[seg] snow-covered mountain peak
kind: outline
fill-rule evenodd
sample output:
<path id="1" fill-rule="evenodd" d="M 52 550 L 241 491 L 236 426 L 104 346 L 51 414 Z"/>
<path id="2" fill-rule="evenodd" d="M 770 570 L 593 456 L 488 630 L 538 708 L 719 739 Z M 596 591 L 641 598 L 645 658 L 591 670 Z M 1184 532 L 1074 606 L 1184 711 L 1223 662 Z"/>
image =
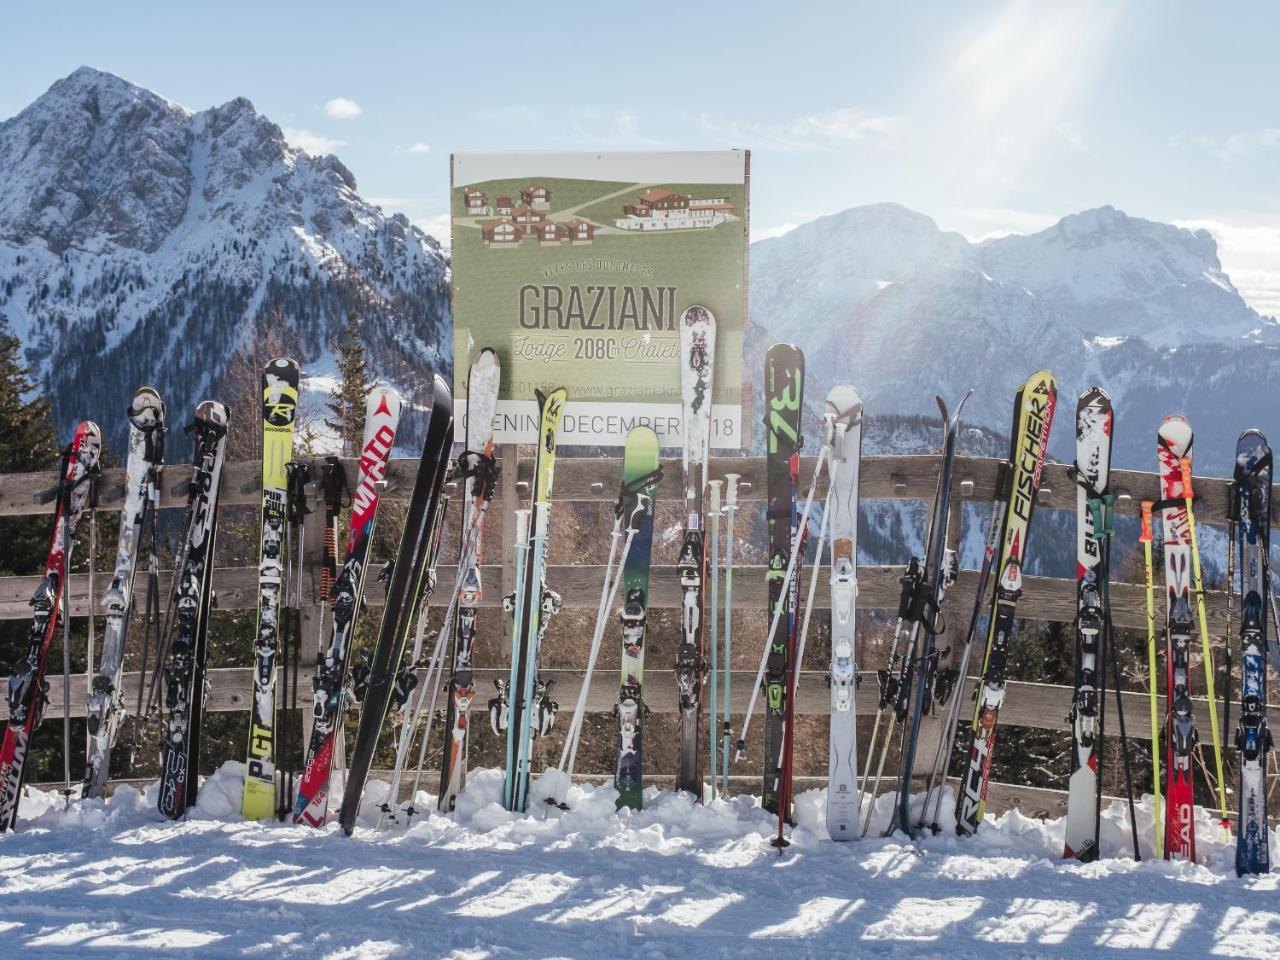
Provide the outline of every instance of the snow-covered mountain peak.
<path id="1" fill-rule="evenodd" d="M 1192 230 L 1127 215 L 1109 205 L 1066 216 L 1055 225 L 1029 236 L 1009 235 L 981 244 L 982 264 L 993 276 L 1015 278 L 1075 325 L 1084 336 L 1136 336 L 1153 345 L 1168 346 L 1208 342 L 1234 342 L 1245 338 L 1277 340 L 1280 330 L 1246 305 L 1222 269 L 1214 238 L 1205 230 Z"/>
<path id="2" fill-rule="evenodd" d="M 835 383 L 854 383 L 870 410 L 931 414 L 931 394 L 958 395 L 971 386 L 979 389 L 966 411 L 972 422 L 1004 430 L 1014 389 L 1032 370 L 1047 366 L 1058 375 L 1064 403 L 1095 382 L 1108 387 L 1127 425 L 1149 420 L 1152 432 L 1168 409 L 1198 409 L 1226 424 L 1224 446 L 1246 422 L 1221 416 L 1239 402 L 1231 392 L 1240 381 L 1267 382 L 1280 350 L 1280 328 L 1248 306 L 1223 271 L 1212 235 L 1135 217 L 1108 206 L 1072 214 L 1047 229 L 1027 236 L 1013 235 L 974 244 L 895 204 L 877 204 L 823 218 L 751 247 L 751 318 L 775 338 L 795 341 L 808 353 L 810 378 L 819 395 Z M 1141 425 L 1124 431 L 1116 465 L 1149 466 L 1149 433 Z M 1054 455 L 1070 457 L 1071 430 L 1055 430 Z"/>
<path id="3" fill-rule="evenodd" d="M 0 320 L 23 340 L 27 355 L 55 398 L 60 420 L 74 422 L 100 394 L 107 409 L 122 409 L 137 383 L 173 384 L 169 399 L 179 408 L 216 385 L 232 352 L 269 330 L 316 374 L 330 371 L 329 347 L 345 314 L 355 310 L 365 323 L 364 339 L 379 373 L 412 396 L 435 368 L 447 370 L 450 359 L 448 266 L 438 243 L 400 217 L 389 217 L 359 195 L 355 176 L 334 156 L 313 156 L 288 144 L 281 129 L 242 97 L 196 113 L 110 74 L 84 67 L 57 83 L 18 115 L 0 125 L 0 230 Z M 116 357 L 123 366 L 106 385 L 80 367 L 94 361 L 110 372 Z"/>

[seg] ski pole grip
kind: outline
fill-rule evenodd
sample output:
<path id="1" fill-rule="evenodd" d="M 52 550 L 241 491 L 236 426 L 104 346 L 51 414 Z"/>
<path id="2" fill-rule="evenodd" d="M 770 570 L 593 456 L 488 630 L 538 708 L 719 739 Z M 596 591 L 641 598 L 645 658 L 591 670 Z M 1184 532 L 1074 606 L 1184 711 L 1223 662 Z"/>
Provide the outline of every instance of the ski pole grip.
<path id="1" fill-rule="evenodd" d="M 1180 470 L 1183 489 L 1183 495 L 1185 499 L 1190 500 L 1194 499 L 1191 467 L 1190 458 L 1184 456 L 1179 459 Z"/>
<path id="2" fill-rule="evenodd" d="M 725 499 L 725 509 L 736 508 L 737 502 L 737 498 L 738 482 L 741 475 L 734 473 L 728 473 L 725 477 L 726 484 Z"/>
<path id="3" fill-rule="evenodd" d="M 1153 501 L 1142 501 L 1142 525 L 1140 537 L 1140 542 L 1149 543 L 1153 541 L 1152 521 Z"/>
<path id="4" fill-rule="evenodd" d="M 713 479 L 707 482 L 710 489 L 710 512 L 712 516 L 719 515 L 721 504 L 721 491 L 724 481 L 720 479 Z"/>

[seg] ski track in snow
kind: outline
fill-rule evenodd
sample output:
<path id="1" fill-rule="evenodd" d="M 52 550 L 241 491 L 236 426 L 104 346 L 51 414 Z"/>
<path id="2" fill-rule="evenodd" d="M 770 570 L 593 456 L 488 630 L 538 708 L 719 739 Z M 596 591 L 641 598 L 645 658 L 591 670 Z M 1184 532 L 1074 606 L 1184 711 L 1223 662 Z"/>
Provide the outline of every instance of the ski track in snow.
<path id="1" fill-rule="evenodd" d="M 878 837 L 891 798 L 881 798 L 869 840 L 839 845 L 825 838 L 822 791 L 799 795 L 793 845 L 780 856 L 769 844 L 775 824 L 748 796 L 698 807 L 687 795 L 649 788 L 644 812 L 615 814 L 612 787 L 574 786 L 569 793 L 570 812 L 543 821 L 535 782 L 531 816 L 510 815 L 500 808 L 501 772 L 474 771 L 453 815 L 418 818 L 410 828 L 372 829 L 386 785 L 372 782 L 354 839 L 333 824 L 321 830 L 242 822 L 237 818 L 244 766 L 229 762 L 203 784 L 198 805 L 184 822 L 168 823 L 154 811 L 155 784 L 144 793 L 124 785 L 107 801 L 85 801 L 64 813 L 59 795 L 33 791 L 25 798 L 18 833 L 0 838 L 0 931 L 8 956 L 87 957 L 453 958 L 731 957 L 739 958 L 858 956 L 904 958 L 1276 957 L 1280 952 L 1280 873 L 1240 881 L 1233 874 L 1233 847 L 1224 846 L 1206 813 L 1197 826 L 1204 865 L 1113 859 L 1086 865 L 1061 862 L 1062 821 L 1036 822 L 1014 811 L 984 825 L 976 841 L 940 835 L 916 844 Z M 1117 804 L 1104 813 L 1103 849 L 1118 856 L 1128 845 L 1127 811 Z M 1140 830 L 1152 814 L 1146 804 L 1139 809 Z"/>

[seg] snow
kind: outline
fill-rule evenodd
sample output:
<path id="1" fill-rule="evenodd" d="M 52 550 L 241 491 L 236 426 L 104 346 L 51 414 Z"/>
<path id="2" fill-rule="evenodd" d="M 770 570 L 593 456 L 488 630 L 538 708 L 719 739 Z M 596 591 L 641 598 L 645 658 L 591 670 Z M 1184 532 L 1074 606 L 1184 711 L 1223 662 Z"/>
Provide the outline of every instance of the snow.
<path id="1" fill-rule="evenodd" d="M 501 772 L 475 771 L 454 815 L 418 817 L 409 828 L 373 830 L 385 785 L 372 782 L 354 839 L 333 825 L 316 830 L 238 820 L 243 765 L 229 762 L 204 783 L 197 806 L 182 823 L 168 823 L 154 811 L 154 783 L 144 792 L 122 785 L 109 800 L 82 801 L 65 812 L 58 794 L 33 792 L 24 800 L 18 833 L 0 839 L 0 934 L 25 956 L 304 956 L 312 960 L 353 957 L 761 957 L 859 956 L 976 958 L 1051 957 L 1274 957 L 1280 949 L 1280 875 L 1237 880 L 1231 856 L 1206 814 L 1199 824 L 1203 865 L 1112 859 L 1086 865 L 1060 861 L 1063 822 L 1032 820 L 1015 811 L 986 823 L 975 840 L 940 834 L 917 843 L 877 836 L 890 811 L 887 796 L 877 809 L 871 840 L 837 845 L 824 837 L 822 791 L 800 794 L 792 846 L 780 855 L 769 844 L 775 824 L 748 796 L 696 806 L 689 796 L 650 787 L 644 811 L 616 813 L 612 786 L 574 785 L 563 815 L 513 815 L 500 808 Z M 1103 850 L 1120 857 L 1128 844 L 1126 811 L 1118 803 L 1104 813 Z M 1149 799 L 1139 810 L 1140 833 L 1150 822 Z"/>

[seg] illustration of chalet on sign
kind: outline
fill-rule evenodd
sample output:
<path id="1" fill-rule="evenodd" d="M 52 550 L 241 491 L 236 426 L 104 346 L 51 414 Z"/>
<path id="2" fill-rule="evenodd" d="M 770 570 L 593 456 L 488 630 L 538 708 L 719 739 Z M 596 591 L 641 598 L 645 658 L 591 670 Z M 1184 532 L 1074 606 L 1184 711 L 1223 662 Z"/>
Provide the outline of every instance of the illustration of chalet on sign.
<path id="1" fill-rule="evenodd" d="M 551 221 L 545 221 L 536 228 L 540 245 L 545 246 L 558 244 L 569 239 L 569 231 L 565 225 Z"/>
<path id="2" fill-rule="evenodd" d="M 589 222 L 579 218 L 575 218 L 564 224 L 570 241 L 574 245 L 591 243 L 594 238 L 595 226 Z"/>
<path id="3" fill-rule="evenodd" d="M 635 203 L 624 205 L 624 216 L 615 220 L 615 225 L 620 229 L 640 231 L 709 228 L 735 218 L 733 205 L 725 198 L 693 199 L 688 195 L 661 188 L 653 188 L 641 195 Z"/>
<path id="4" fill-rule="evenodd" d="M 467 215 L 472 216 L 486 216 L 489 212 L 487 194 L 477 189 L 471 188 L 464 191 L 464 204 Z"/>
<path id="5" fill-rule="evenodd" d="M 520 190 L 522 204 L 536 210 L 544 211 L 550 209 L 550 192 L 543 186 L 536 184 L 532 184 Z"/>
<path id="6" fill-rule="evenodd" d="M 500 217 L 511 215 L 513 207 L 512 199 L 508 196 L 500 196 L 495 200 L 494 207 L 494 214 Z"/>
<path id="7" fill-rule="evenodd" d="M 525 231 L 508 220 L 494 220 L 486 222 L 481 225 L 481 232 L 483 241 L 488 248 L 517 248 L 525 235 Z"/>
<path id="8" fill-rule="evenodd" d="M 543 213 L 526 206 L 518 206 L 512 209 L 511 216 L 514 222 L 518 225 L 525 228 L 534 227 L 544 222 L 547 219 Z"/>

